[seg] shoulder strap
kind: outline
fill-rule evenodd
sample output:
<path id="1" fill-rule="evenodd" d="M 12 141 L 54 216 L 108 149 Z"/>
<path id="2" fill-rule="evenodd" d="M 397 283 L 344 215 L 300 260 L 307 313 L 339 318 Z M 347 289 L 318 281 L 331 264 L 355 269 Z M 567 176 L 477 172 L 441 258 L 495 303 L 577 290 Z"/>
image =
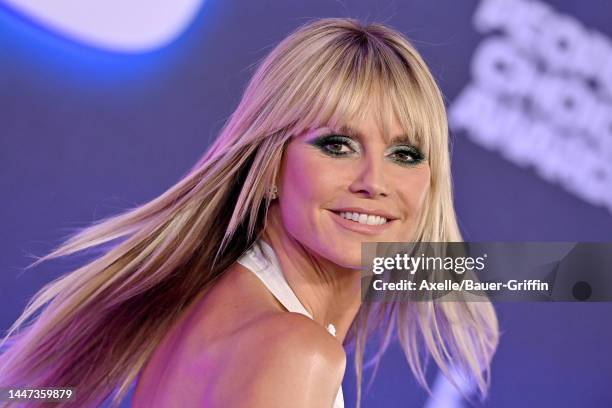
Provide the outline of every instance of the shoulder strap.
<path id="1" fill-rule="evenodd" d="M 259 239 L 236 261 L 254 273 L 263 283 L 279 302 L 290 312 L 294 312 L 302 314 L 312 319 L 313 318 L 301 303 L 289 285 L 284 276 L 277 258 L 272 247 L 263 240 Z M 332 408 L 344 408 L 343 388 L 340 386 Z M 335 328 L 332 332 L 328 327 L 328 331 L 335 336 Z"/>
<path id="2" fill-rule="evenodd" d="M 236 261 L 253 272 L 263 283 L 274 296 L 288 311 L 302 314 L 312 319 L 310 314 L 301 303 L 287 282 L 283 274 L 278 260 L 271 246 L 264 241 L 259 239 Z"/>

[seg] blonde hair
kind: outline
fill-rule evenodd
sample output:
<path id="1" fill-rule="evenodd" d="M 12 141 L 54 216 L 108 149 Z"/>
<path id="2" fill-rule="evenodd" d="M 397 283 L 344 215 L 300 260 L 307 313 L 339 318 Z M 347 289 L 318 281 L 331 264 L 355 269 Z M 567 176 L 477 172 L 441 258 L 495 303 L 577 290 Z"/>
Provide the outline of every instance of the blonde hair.
<path id="1" fill-rule="evenodd" d="M 0 385 L 75 386 L 78 405 L 97 405 L 114 391 L 113 402 L 118 403 L 177 317 L 199 293 L 208 289 L 261 234 L 270 202 L 265 193 L 277 176 L 284 148 L 290 137 L 314 126 L 343 123 L 360 114 L 369 98 L 379 98 L 379 121 L 385 127 L 393 115 L 430 160 L 431 184 L 423 214 L 417 227 L 415 241 L 462 241 L 453 208 L 447 122 L 442 95 L 422 58 L 408 40 L 398 32 L 382 24 L 363 25 L 354 19 L 330 18 L 307 22 L 283 40 L 261 61 L 240 102 L 208 150 L 188 174 L 159 197 L 147 203 L 89 226 L 31 265 L 117 240 L 102 256 L 44 286 L 34 297 L 3 339 L 12 345 L 0 358 Z M 430 355 L 446 375 L 457 368 L 474 380 L 483 396 L 488 386 L 490 361 L 499 340 L 495 311 L 489 302 L 431 302 L 363 303 L 345 342 L 354 345 L 359 406 L 366 339 L 377 329 L 383 334 L 378 353 L 373 360 L 376 364 L 396 331 L 408 362 L 418 381 L 428 390 L 424 372 L 424 356 Z"/>

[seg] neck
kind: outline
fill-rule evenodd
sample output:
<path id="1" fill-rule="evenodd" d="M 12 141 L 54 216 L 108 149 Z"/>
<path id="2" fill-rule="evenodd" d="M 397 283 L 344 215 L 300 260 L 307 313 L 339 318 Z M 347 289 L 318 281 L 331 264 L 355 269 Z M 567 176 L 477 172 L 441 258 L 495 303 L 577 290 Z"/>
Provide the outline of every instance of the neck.
<path id="1" fill-rule="evenodd" d="M 360 270 L 342 267 L 314 253 L 291 237 L 284 228 L 277 205 L 272 205 L 269 210 L 266 226 L 263 232 L 262 239 L 273 248 L 280 264 L 283 275 L 301 303 L 311 315 L 315 321 L 325 327 L 332 323 L 336 330 L 336 338 L 343 342 L 350 327 L 360 307 L 360 287 L 361 275 Z"/>

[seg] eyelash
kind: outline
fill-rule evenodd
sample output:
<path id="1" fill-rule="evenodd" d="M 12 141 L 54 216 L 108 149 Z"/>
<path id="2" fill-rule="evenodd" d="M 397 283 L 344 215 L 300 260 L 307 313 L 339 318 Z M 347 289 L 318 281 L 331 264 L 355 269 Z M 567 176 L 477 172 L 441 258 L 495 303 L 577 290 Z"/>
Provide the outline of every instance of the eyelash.
<path id="1" fill-rule="evenodd" d="M 328 135 L 324 136 L 321 136 L 312 143 L 325 153 L 337 157 L 347 156 L 351 152 L 340 152 L 327 149 L 327 146 L 332 145 L 340 145 L 349 147 L 352 151 L 360 151 L 356 143 L 352 138 L 340 135 Z M 424 156 L 418 148 L 406 145 L 399 145 L 394 148 L 392 154 L 398 153 L 406 154 L 411 156 L 411 160 L 398 160 L 396 161 L 402 165 L 416 165 L 424 160 Z M 353 145 L 357 147 L 358 148 L 354 148 Z"/>

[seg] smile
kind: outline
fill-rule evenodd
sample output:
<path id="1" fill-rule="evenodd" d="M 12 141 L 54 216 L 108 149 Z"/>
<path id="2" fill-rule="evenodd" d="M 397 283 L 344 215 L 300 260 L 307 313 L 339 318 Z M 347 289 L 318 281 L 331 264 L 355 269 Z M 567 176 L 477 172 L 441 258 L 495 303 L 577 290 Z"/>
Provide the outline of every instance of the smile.
<path id="1" fill-rule="evenodd" d="M 344 228 L 356 232 L 368 235 L 375 235 L 380 233 L 387 229 L 392 224 L 394 220 L 388 220 L 383 217 L 358 213 L 348 212 L 339 212 L 329 211 L 334 221 Z"/>
<path id="2" fill-rule="evenodd" d="M 374 225 L 378 225 L 385 224 L 388 220 L 384 217 L 354 212 L 340 212 L 340 216 L 346 219 L 358 222 L 361 224 Z"/>

